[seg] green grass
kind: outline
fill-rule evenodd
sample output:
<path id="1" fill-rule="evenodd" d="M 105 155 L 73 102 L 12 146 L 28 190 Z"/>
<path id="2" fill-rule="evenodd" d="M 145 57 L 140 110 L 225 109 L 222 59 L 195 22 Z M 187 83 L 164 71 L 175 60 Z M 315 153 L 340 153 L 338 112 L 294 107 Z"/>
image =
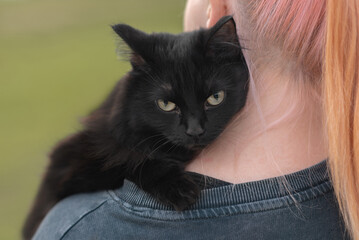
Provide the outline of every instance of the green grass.
<path id="1" fill-rule="evenodd" d="M 176 33 L 181 31 L 185 0 L 170 1 L 166 0 L 133 0 L 129 1 L 109 0 L 104 1 L 90 0 L 0 0 L 0 198 L 0 239 L 19 239 L 21 225 L 33 199 L 47 162 L 47 155 L 53 145 L 66 135 L 79 129 L 78 120 L 101 102 L 114 84 L 129 68 L 129 64 L 118 60 L 116 56 L 116 37 L 109 26 L 113 23 L 127 23 L 148 32 L 163 31 Z"/>

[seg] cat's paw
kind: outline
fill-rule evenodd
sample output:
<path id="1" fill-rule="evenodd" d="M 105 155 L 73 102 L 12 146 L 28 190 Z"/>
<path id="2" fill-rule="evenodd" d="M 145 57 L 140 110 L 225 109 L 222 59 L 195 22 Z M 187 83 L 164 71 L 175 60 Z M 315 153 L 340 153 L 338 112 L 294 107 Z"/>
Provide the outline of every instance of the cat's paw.
<path id="1" fill-rule="evenodd" d="M 159 193 L 159 197 L 160 201 L 166 204 L 174 207 L 176 211 L 180 211 L 184 210 L 196 202 L 199 197 L 200 191 L 198 186 L 193 182 L 191 178 L 187 176 L 180 177 L 182 178 L 174 180 L 170 183 L 165 184 Z"/>

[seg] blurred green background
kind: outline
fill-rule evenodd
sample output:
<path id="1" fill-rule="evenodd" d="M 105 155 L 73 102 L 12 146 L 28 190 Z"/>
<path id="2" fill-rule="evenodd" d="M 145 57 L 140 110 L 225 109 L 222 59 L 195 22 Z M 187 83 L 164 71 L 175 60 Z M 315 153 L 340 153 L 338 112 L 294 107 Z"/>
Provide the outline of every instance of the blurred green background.
<path id="1" fill-rule="evenodd" d="M 117 23 L 126 23 L 148 32 L 161 31 L 176 33 L 182 31 L 182 23 L 185 0 L 37 0 L 0 0 L 0 158 L 0 239 L 20 239 L 20 228 L 33 199 L 47 163 L 47 155 L 58 140 L 80 128 L 79 119 L 100 103 L 117 81 L 129 68 L 129 63 L 119 61 L 116 54 L 116 37 L 109 25 Z"/>

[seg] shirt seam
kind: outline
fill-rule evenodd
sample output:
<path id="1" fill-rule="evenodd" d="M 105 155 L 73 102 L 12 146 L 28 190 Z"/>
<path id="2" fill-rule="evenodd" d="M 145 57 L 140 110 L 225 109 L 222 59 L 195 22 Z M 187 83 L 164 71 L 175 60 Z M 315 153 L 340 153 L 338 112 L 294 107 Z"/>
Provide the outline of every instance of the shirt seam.
<path id="1" fill-rule="evenodd" d="M 221 216 L 202 217 L 196 218 L 186 218 L 173 220 L 167 219 L 163 219 L 153 218 L 149 216 L 140 216 L 141 217 L 148 218 L 153 220 L 166 221 L 187 221 L 189 220 L 194 221 L 199 220 L 212 219 L 220 217 L 231 217 L 237 215 L 253 214 L 258 213 L 270 211 L 279 210 L 287 207 L 289 206 L 283 206 L 279 207 L 275 207 L 270 209 L 260 210 L 248 212 L 244 212 L 240 213 L 236 212 L 231 214 L 225 214 Z M 313 200 L 314 199 L 308 199 L 300 202 L 301 203 L 305 203 L 305 202 Z M 288 205 L 292 206 L 296 205 L 294 202 Z M 326 196 L 324 195 L 320 195 L 322 196 L 318 196 L 318 198 L 321 198 Z M 136 215 L 138 216 L 140 215 Z"/>
<path id="2" fill-rule="evenodd" d="M 330 181 L 328 180 L 326 181 L 321 182 L 318 184 L 314 185 L 309 188 L 303 189 L 297 192 L 288 193 L 282 196 L 265 199 L 263 199 L 256 201 L 240 203 L 235 204 L 236 205 L 246 204 L 253 203 L 268 201 L 276 200 L 280 200 L 284 198 L 295 196 L 303 195 L 303 193 L 310 191 L 313 189 L 318 188 L 323 185 L 325 189 L 321 190 L 320 189 L 320 193 L 315 193 L 311 196 L 306 199 L 300 200 L 295 200 L 299 202 L 304 202 L 308 200 L 314 199 L 325 194 L 333 191 L 333 188 Z M 126 198 L 122 198 L 124 197 L 120 195 L 122 194 L 117 194 L 113 191 L 108 191 L 108 193 L 113 200 L 120 203 L 125 202 L 131 204 L 129 205 L 133 205 L 132 203 L 128 202 Z M 192 209 L 195 210 L 203 210 L 216 208 L 233 206 L 232 205 L 234 204 L 229 204 L 227 202 L 226 204 L 222 204 L 218 206 L 212 206 L 204 208 Z M 153 208 L 153 210 L 159 210 L 168 211 L 171 209 L 161 209 Z M 151 209 L 151 207 L 147 206 L 139 206 L 142 207 Z"/>
<path id="3" fill-rule="evenodd" d="M 251 214 L 270 211 L 282 209 L 287 207 L 296 205 L 294 201 L 290 203 L 286 206 L 275 207 L 266 209 L 260 209 L 255 211 L 245 212 L 235 212 L 231 214 L 224 214 L 220 216 L 201 217 L 189 218 L 184 217 L 179 219 L 162 219 L 154 217 L 142 215 L 143 214 L 138 214 L 134 211 L 124 205 L 125 201 L 122 200 L 124 199 L 119 198 L 119 200 L 114 199 L 116 203 L 117 202 L 119 203 L 120 207 L 130 214 L 133 215 L 143 218 L 160 221 L 170 221 L 175 222 L 186 221 L 190 220 L 193 221 L 207 219 L 212 219 L 220 217 L 229 217 L 241 214 Z M 326 194 L 333 192 L 333 189 L 330 189 L 330 190 L 321 195 L 319 195 L 313 198 L 309 198 L 301 201 L 299 201 L 299 203 L 303 203 L 328 196 Z M 220 206 L 216 208 L 218 208 L 225 207 L 229 207 L 227 206 Z M 201 210 L 206 211 L 206 208 Z M 118 201 L 120 200 L 121 202 Z M 157 210 L 160 211 L 162 210 Z"/>
<path id="4" fill-rule="evenodd" d="M 87 216 L 92 213 L 98 209 L 106 203 L 107 203 L 108 199 L 107 199 L 101 203 L 94 208 L 90 210 L 84 214 L 69 227 L 62 235 L 59 239 L 59 240 L 63 240 L 66 236 L 71 230 L 72 229 L 81 221 Z"/>

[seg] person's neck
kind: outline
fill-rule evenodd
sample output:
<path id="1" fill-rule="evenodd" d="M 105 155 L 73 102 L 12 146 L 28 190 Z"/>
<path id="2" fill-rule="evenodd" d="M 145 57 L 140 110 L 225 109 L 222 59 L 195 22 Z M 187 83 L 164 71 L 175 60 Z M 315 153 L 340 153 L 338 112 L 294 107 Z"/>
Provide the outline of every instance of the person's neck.
<path id="1" fill-rule="evenodd" d="M 307 91 L 299 91 L 298 86 L 288 84 L 299 80 L 290 78 L 290 74 L 276 73 L 272 70 L 263 72 L 262 76 L 271 76 L 271 79 L 261 79 L 261 87 L 257 89 L 259 95 L 258 104 L 256 104 L 253 92 L 253 86 L 250 85 L 250 90 L 244 111 L 229 124 L 221 136 L 186 167 L 187 171 L 195 172 L 233 183 L 242 183 L 280 176 L 301 170 L 316 164 L 327 158 L 328 152 L 324 128 L 322 121 L 322 113 L 320 103 L 310 96 Z M 285 114 L 292 110 L 294 111 L 286 119 Z M 299 97 L 298 91 L 308 95 Z M 281 118 L 285 119 L 273 125 L 275 121 Z M 268 131 L 263 131 L 266 125 Z M 254 82 L 258 82 L 254 75 Z M 260 105 L 261 111 L 257 110 Z"/>

